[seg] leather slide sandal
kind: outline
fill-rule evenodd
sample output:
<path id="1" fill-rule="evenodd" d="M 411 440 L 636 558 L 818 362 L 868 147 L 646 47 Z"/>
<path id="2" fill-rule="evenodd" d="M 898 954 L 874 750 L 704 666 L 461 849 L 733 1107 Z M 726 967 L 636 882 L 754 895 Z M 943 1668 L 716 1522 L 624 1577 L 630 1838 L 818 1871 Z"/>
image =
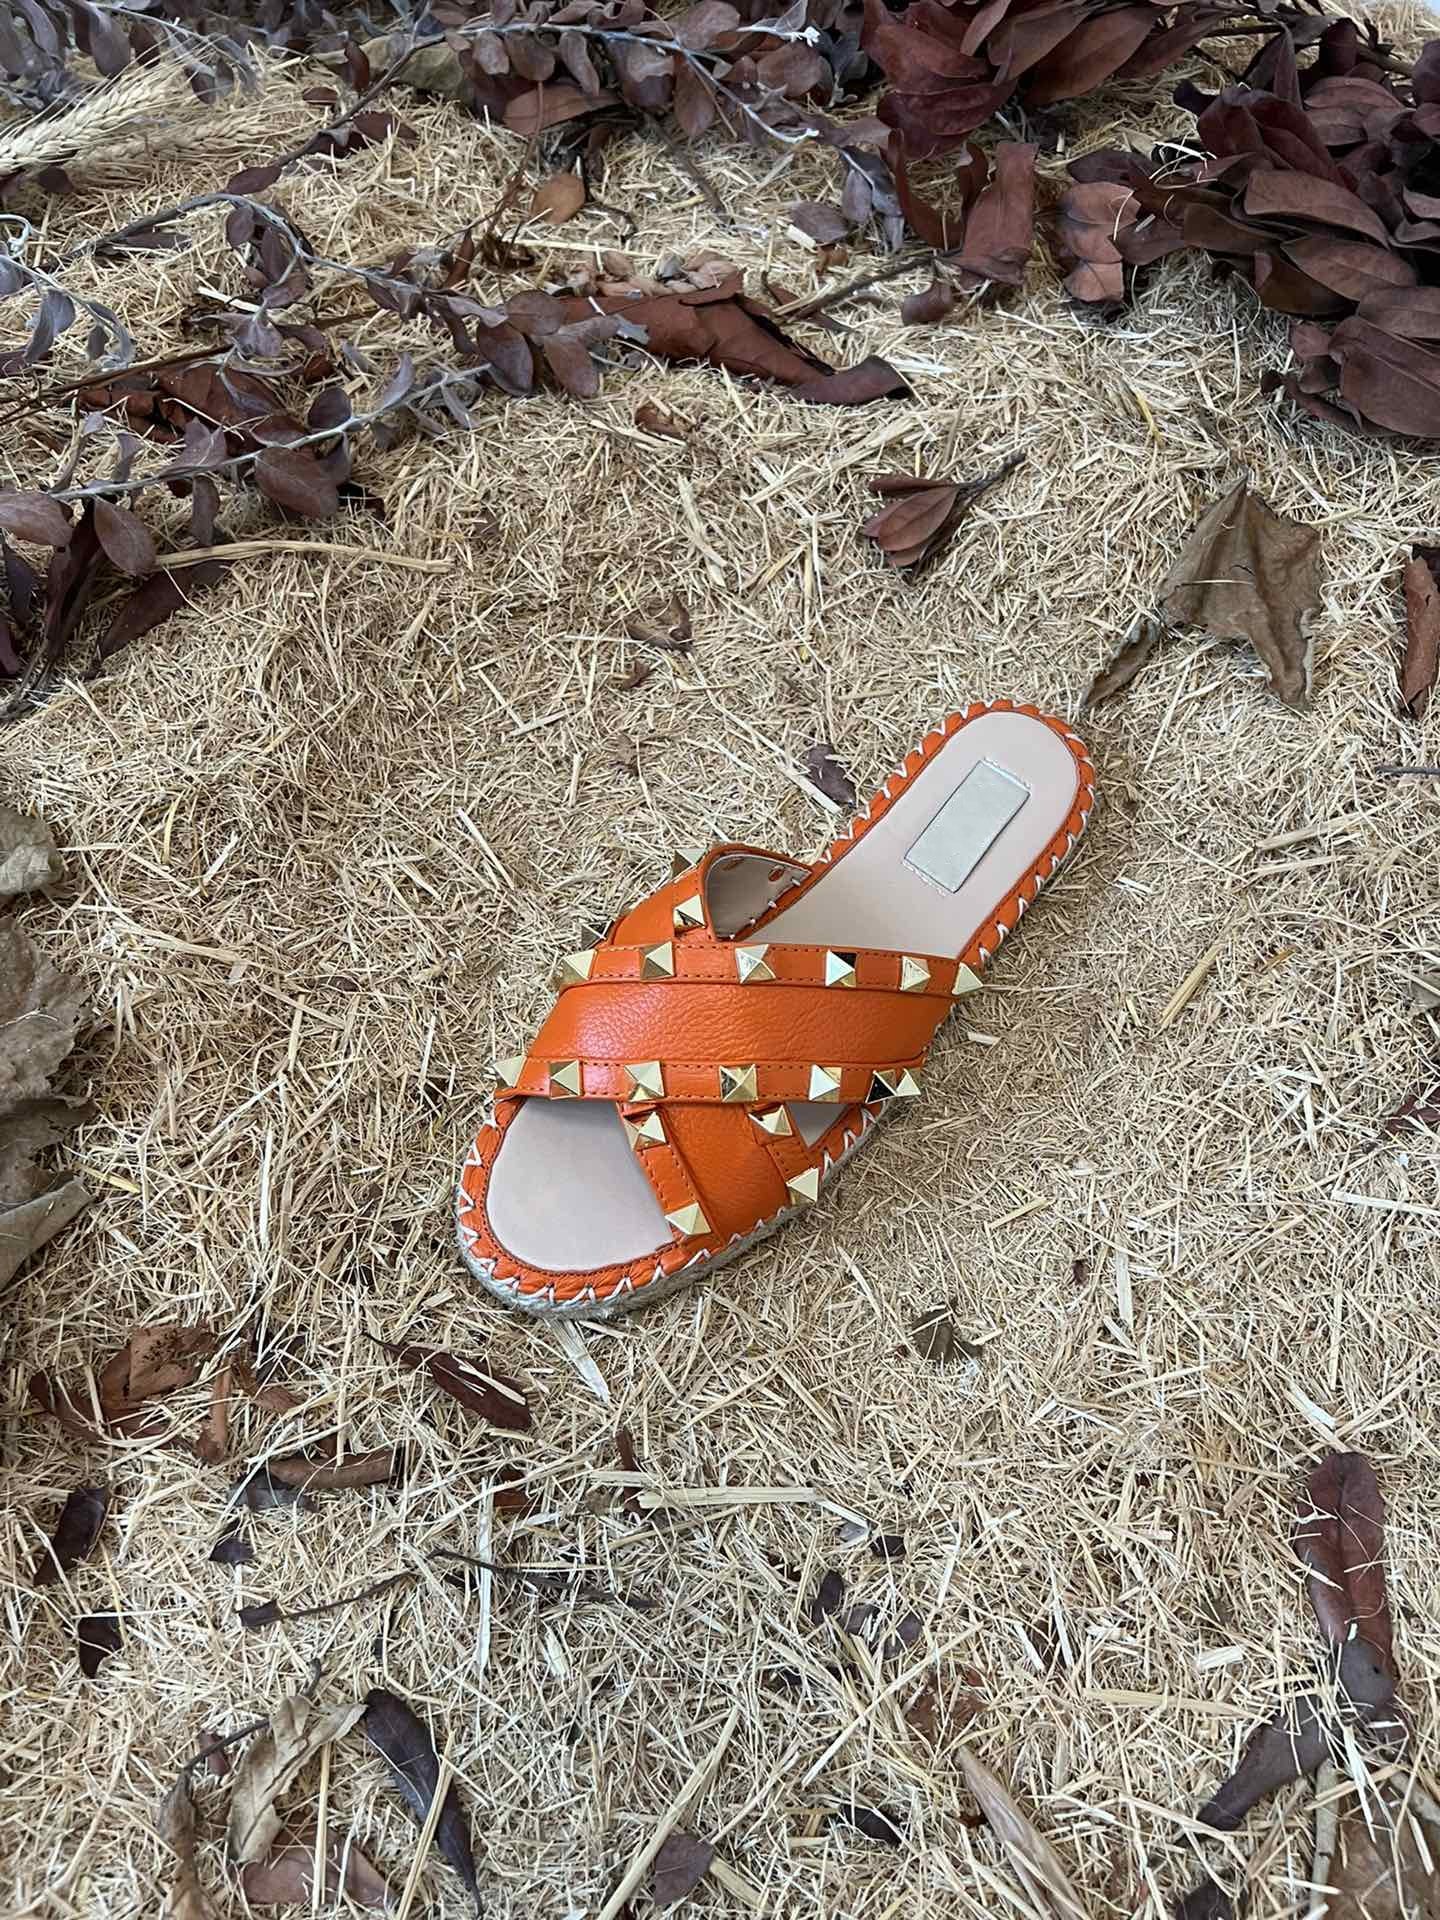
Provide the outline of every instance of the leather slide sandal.
<path id="1" fill-rule="evenodd" d="M 673 879 L 618 919 L 602 942 L 562 960 L 555 1005 L 525 1055 L 503 1062 L 492 1115 L 465 1158 L 458 1189 L 459 1247 L 470 1270 L 503 1300 L 547 1316 L 608 1317 L 717 1269 L 816 1201 L 842 1163 L 872 1137 L 876 1121 L 920 1092 L 919 1074 L 933 1036 L 957 998 L 980 987 L 980 972 L 1079 838 L 1093 802 L 1093 771 L 1082 743 L 1066 725 L 1027 706 L 1004 701 L 968 706 L 932 731 L 851 825 L 814 864 L 737 843 L 676 860 Z"/>

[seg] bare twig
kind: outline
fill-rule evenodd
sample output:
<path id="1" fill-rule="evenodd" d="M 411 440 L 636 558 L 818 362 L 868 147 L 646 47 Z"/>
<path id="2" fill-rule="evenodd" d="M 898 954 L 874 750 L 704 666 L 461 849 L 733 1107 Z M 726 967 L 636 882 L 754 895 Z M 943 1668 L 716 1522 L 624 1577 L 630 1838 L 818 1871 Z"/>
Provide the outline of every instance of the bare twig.
<path id="1" fill-rule="evenodd" d="M 821 294 L 776 309 L 777 318 L 805 319 L 823 311 L 874 285 L 889 281 L 911 271 L 931 266 L 936 256 L 933 249 L 918 254 L 898 257 L 873 271 Z"/>

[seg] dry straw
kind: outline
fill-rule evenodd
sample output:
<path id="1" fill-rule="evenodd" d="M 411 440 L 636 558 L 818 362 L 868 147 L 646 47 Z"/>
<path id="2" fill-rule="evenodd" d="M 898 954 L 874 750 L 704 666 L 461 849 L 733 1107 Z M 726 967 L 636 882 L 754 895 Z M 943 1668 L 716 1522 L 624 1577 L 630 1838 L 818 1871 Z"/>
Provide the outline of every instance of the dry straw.
<path id="1" fill-rule="evenodd" d="M 912 405 L 825 412 L 702 369 L 617 370 L 596 402 L 495 400 L 472 439 L 406 445 L 361 464 L 391 515 L 316 533 L 445 564 L 433 578 L 327 552 L 271 553 L 238 566 L 180 617 L 3 737 L 4 781 L 57 828 L 71 877 L 25 915 L 35 939 L 91 983 L 97 1019 L 79 1063 L 103 1109 L 76 1156 L 100 1203 L 16 1284 L 2 1477 L 12 1656 L 5 1724 L 7 1911 L 126 1919 L 157 1910 L 165 1859 L 150 1814 L 184 1756 L 325 1669 L 325 1700 L 388 1685 L 429 1717 L 474 1820 L 488 1912 L 499 1919 L 600 1911 L 732 1709 L 739 1719 L 695 1822 L 720 1845 L 703 1910 L 868 1920 L 1034 1911 L 995 1835 L 971 1828 L 951 1717 L 930 1747 L 908 1731 L 892 1665 L 845 1667 L 835 1626 L 809 1624 L 808 1593 L 831 1566 L 889 1622 L 914 1609 L 945 1694 L 977 1675 L 982 1707 L 963 1735 L 1037 1822 L 1090 1915 L 1158 1915 L 1206 1852 L 1234 1881 L 1250 1848 L 1257 1920 L 1288 1918 L 1313 1866 L 1306 1794 L 1230 1843 L 1202 1842 L 1191 1818 L 1253 1721 L 1308 1684 L 1313 1632 L 1284 1540 L 1295 1472 L 1328 1444 L 1368 1449 L 1389 1497 L 1398 1647 L 1426 1782 L 1435 1759 L 1434 1138 L 1379 1133 L 1440 1041 L 1410 984 L 1440 971 L 1436 783 L 1376 778 L 1376 764 L 1440 761 L 1440 724 L 1395 719 L 1398 559 L 1437 530 L 1432 458 L 1301 422 L 1258 390 L 1285 337 L 1241 287 L 1175 262 L 1111 325 L 1066 310 L 1043 260 L 1021 298 L 921 331 L 897 325 L 903 279 L 806 338 L 838 358 L 886 352 L 915 377 Z M 1134 688 L 1088 724 L 1102 798 L 1084 851 L 938 1045 L 923 1100 L 811 1216 L 710 1285 L 606 1331 L 557 1334 L 475 1296 L 450 1249 L 450 1180 L 491 1075 L 543 1014 L 550 962 L 667 873 L 670 847 L 720 835 L 805 851 L 836 828 L 798 769 L 824 736 L 865 786 L 945 710 L 982 691 L 1031 697 L 1069 714 L 1202 511 L 1239 472 L 1326 536 L 1314 706 L 1285 710 L 1239 648 L 1173 641 Z M 258 1314 L 300 1338 L 297 1414 L 243 1419 L 239 1447 L 404 1445 L 406 1481 L 256 1518 L 257 1565 L 211 1566 L 228 1472 L 140 1441 L 100 1454 L 23 1412 L 29 1370 L 104 1354 L 138 1321 L 175 1315 L 238 1331 Z M 706 144 L 701 157 L 735 223 L 723 231 L 664 146 L 637 136 L 608 148 L 603 209 L 528 236 L 544 274 L 623 242 L 640 265 L 708 245 L 804 294 L 814 282 L 785 210 L 834 186 L 826 158 Z M 275 190 L 320 250 L 371 263 L 486 215 L 515 161 L 514 144 L 446 105 L 406 107 L 421 139 L 296 176 Z M 438 1545 L 581 1570 L 655 1607 L 557 1606 L 496 1582 L 487 1611 L 430 1573 L 385 1601 L 243 1636 L 238 1600 L 299 1604 L 376 1579 Z M 1018 448 L 1027 461 L 918 582 L 897 578 L 857 534 L 881 470 L 982 472 Z M 152 353 L 172 345 L 184 310 L 240 291 L 237 267 L 203 219 L 194 250 L 78 269 Z M 519 1439 L 477 1429 L 368 1337 L 459 1345 L 527 1384 L 536 1426 Z M 405 1885 L 417 1836 L 374 1755 L 350 1738 L 333 1754 L 325 1820 Z M 109 190 L 54 201 L 48 242 L 58 248 L 223 178 L 230 160 L 187 154 Z M 117 1487 L 102 1558 L 37 1596 L 20 1583 L 66 1490 L 104 1471 Z M 292 70 L 224 108 L 226 141 L 258 157 L 313 123 Z M 1085 144 L 1173 131 L 1175 111 L 1124 88 L 1064 113 Z M 948 1297 L 983 1359 L 936 1369 L 905 1349 L 910 1317 Z M 36 413 L 0 451 L 0 487 L 53 476 L 66 415 Z M 72 1657 L 74 1615 L 111 1605 L 127 1615 L 126 1646 L 84 1685 Z M 640 657 L 624 631 L 681 592 L 697 637 L 690 656 Z M 662 1525 L 608 1484 L 623 1421 L 652 1491 L 691 1491 Z M 843 1801 L 886 1808 L 905 1836 L 895 1853 L 829 1819 Z M 466 1913 L 460 1884 L 436 1861 L 419 1878 L 427 1913 Z M 496 1476 L 519 1468 L 537 1505 L 487 1524 Z M 903 1559 L 841 1542 L 845 1514 L 906 1539 Z M 642 398 L 694 424 L 684 444 L 636 428 Z M 250 500 L 224 511 L 227 532 L 271 541 L 276 526 Z M 353 329 L 382 364 L 395 334 L 388 316 Z M 221 1783 L 199 1789 L 206 1833 L 224 1824 Z M 813 1489 L 816 1502 L 747 1500 L 771 1488 Z"/>

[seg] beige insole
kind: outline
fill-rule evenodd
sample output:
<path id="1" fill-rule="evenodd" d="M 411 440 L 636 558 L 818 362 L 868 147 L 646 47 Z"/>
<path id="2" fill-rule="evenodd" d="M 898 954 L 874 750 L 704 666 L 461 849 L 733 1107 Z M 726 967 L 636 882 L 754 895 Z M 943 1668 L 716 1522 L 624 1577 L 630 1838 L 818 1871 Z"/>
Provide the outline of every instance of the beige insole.
<path id="1" fill-rule="evenodd" d="M 1024 714 L 992 712 L 962 726 L 876 824 L 795 903 L 762 928 L 766 943 L 817 943 L 844 949 L 875 948 L 957 956 L 1063 826 L 1074 805 L 1079 780 L 1075 758 L 1055 730 Z M 490 1229 L 513 1256 L 531 1267 L 554 1271 L 582 1271 L 638 1258 L 671 1243 L 672 1233 L 611 1102 L 527 1099 L 505 1134 L 487 1194 Z M 789 1110 L 803 1137 L 816 1140 L 837 1117 L 834 1105 L 796 1103 Z"/>

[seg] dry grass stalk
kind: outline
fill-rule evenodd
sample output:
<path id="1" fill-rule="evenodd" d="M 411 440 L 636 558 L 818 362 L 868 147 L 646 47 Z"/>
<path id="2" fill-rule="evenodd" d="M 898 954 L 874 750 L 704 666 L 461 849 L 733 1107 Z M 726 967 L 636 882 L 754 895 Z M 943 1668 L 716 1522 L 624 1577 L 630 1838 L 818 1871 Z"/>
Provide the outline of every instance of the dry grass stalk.
<path id="1" fill-rule="evenodd" d="M 953 1754 L 897 1744 L 872 1710 L 803 1794 L 793 1784 L 895 1676 L 847 1678 L 784 1569 L 843 1566 L 853 1597 L 926 1622 L 916 1654 L 982 1674 L 984 1709 L 965 1734 L 1052 1839 L 1087 1910 L 1157 1913 L 1194 1875 L 1187 1816 L 1284 1691 L 1307 1685 L 1314 1637 L 1285 1547 L 1294 1474 L 1326 1440 L 1366 1447 L 1386 1482 L 1402 1667 L 1422 1677 L 1436 1541 L 1426 1390 L 1434 1354 L 1436 1142 L 1421 1128 L 1378 1137 L 1440 1040 L 1406 983 L 1434 971 L 1435 782 L 1377 778 L 1373 766 L 1440 762 L 1440 716 L 1395 718 L 1396 564 L 1432 511 L 1430 457 L 1297 423 L 1257 388 L 1284 353 L 1283 326 L 1193 263 L 1167 267 L 1113 328 L 1067 313 L 1043 261 L 1020 299 L 918 334 L 897 324 L 904 280 L 844 309 L 847 353 L 888 352 L 917 382 L 914 405 L 830 414 L 695 368 L 613 373 L 598 401 L 497 402 L 479 435 L 363 460 L 392 518 L 325 530 L 449 564 L 432 578 L 325 554 L 270 554 L 0 740 L 0 779 L 55 825 L 71 878 L 24 914 L 31 937 L 86 978 L 98 1016 L 87 1046 L 103 1116 L 80 1137 L 75 1169 L 102 1198 L 12 1289 L 3 1563 L 24 1666 L 0 1827 L 13 1901 L 117 1919 L 156 1907 L 155 1790 L 204 1739 L 274 1707 L 323 1657 L 334 1698 L 390 1684 L 434 1719 L 485 1844 L 480 1874 L 493 1920 L 602 1905 L 709 1729 L 741 1710 L 705 1828 L 773 1913 L 989 1915 L 1025 1899 L 992 1834 L 966 1829 Z M 1103 801 L 1087 845 L 938 1047 L 922 1101 L 814 1215 L 708 1286 L 604 1332 L 535 1327 L 474 1296 L 450 1250 L 449 1181 L 500 1056 L 536 1028 L 554 956 L 667 873 L 669 848 L 714 836 L 814 849 L 836 818 L 798 769 L 823 736 L 867 789 L 937 714 L 980 691 L 1021 693 L 1069 712 L 1203 510 L 1242 466 L 1276 507 L 1326 529 L 1314 707 L 1297 717 L 1228 649 L 1180 638 L 1129 693 L 1087 720 Z M 228 1473 L 141 1442 L 94 1450 L 21 1415 L 26 1373 L 115 1348 L 137 1322 L 184 1316 L 236 1333 L 259 1311 L 299 1338 L 294 1415 L 236 1414 L 239 1454 L 404 1446 L 407 1481 L 255 1517 L 259 1564 L 232 1574 L 210 1564 Z M 484 216 L 514 164 L 514 145 L 446 105 L 406 105 L 420 144 L 373 149 L 276 189 L 320 248 L 370 262 Z M 545 1566 L 569 1548 L 594 1582 L 656 1593 L 656 1610 L 553 1607 L 496 1580 L 481 1673 L 478 1605 L 430 1572 L 398 1597 L 241 1639 L 238 1601 L 305 1605 L 442 1545 Z M 1028 461 L 918 582 L 894 578 L 856 535 L 877 471 L 979 469 L 1021 445 Z M 811 290 L 786 209 L 831 191 L 826 160 L 709 144 L 702 159 L 739 223 L 723 242 L 750 271 Z M 202 220 L 197 250 L 81 269 L 155 353 L 207 283 L 237 295 L 239 276 Z M 661 147 L 637 137 L 612 146 L 604 197 L 635 212 L 637 263 L 716 242 L 713 218 Z M 478 1431 L 365 1336 L 479 1351 L 534 1395 L 524 1446 Z M 400 1886 L 417 1839 L 375 1759 L 347 1737 L 333 1755 L 326 1820 Z M 39 1596 L 25 1584 L 41 1518 L 102 1471 L 117 1484 L 108 1557 Z M 829 1504 L 703 1504 L 661 1527 L 595 1487 L 623 1423 L 654 1488 L 811 1487 Z M 56 249 L 224 176 L 221 155 L 52 205 Z M 680 587 L 698 640 L 627 693 L 625 616 Z M 1288 1920 L 1311 1867 L 1309 1832 L 1291 1819 L 1255 1871 L 1256 1920 Z M 938 1369 L 901 1350 L 913 1315 L 949 1294 L 985 1365 Z M 277 148 L 317 119 L 283 69 L 245 114 L 242 158 Z M 1176 116 L 1123 87 L 1072 120 L 1090 142 L 1167 136 Z M 75 1611 L 124 1609 L 127 1642 L 81 1695 L 72 1660 Z M 1249 912 L 1183 1018 L 1157 1032 L 1159 1013 L 1238 893 Z M 550 271 L 620 239 L 613 216 L 590 208 L 564 229 L 525 234 Z M 25 421 L 0 449 L 0 486 L 53 476 L 55 414 Z M 897 1853 L 811 1818 L 846 1799 L 895 1810 L 908 1837 Z M 905 1559 L 882 1564 L 836 1542 L 839 1512 L 906 1536 Z M 1256 877 L 1255 842 L 1305 832 L 1326 864 Z M 481 1534 L 495 1485 L 518 1467 L 535 1505 Z M 469 1911 L 453 1875 L 427 1863 L 420 1891 L 439 1920 Z M 694 426 L 684 443 L 637 432 L 644 398 Z M 277 528 L 244 496 L 226 531 L 267 540 Z M 1434 1722 L 1422 1678 L 1414 1702 L 1432 1787 Z"/>

